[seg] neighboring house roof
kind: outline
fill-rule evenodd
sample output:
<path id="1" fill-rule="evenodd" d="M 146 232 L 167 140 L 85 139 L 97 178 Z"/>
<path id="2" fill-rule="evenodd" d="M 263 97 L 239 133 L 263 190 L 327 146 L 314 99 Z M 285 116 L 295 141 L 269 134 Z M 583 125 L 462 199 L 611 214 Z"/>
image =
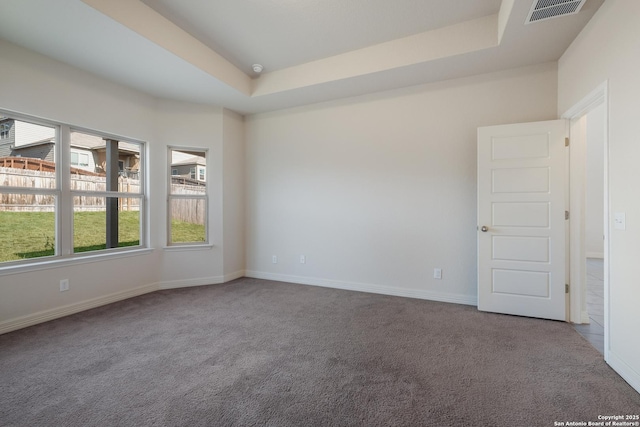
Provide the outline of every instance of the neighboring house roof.
<path id="1" fill-rule="evenodd" d="M 72 147 L 98 151 L 106 149 L 106 141 L 101 137 L 79 132 L 72 132 L 70 144 Z M 132 154 L 139 154 L 139 148 L 135 145 L 120 141 L 118 145 L 118 148 L 121 153 L 126 152 Z"/>
<path id="2" fill-rule="evenodd" d="M 32 142 L 28 143 L 24 143 L 18 146 L 17 145 L 13 148 L 16 150 L 42 145 L 49 144 L 54 144 L 53 138 L 48 138 L 46 139 Z"/>
<path id="3" fill-rule="evenodd" d="M 187 159 L 179 161 L 172 163 L 172 166 L 176 166 L 195 165 L 199 165 L 206 166 L 206 159 L 202 157 L 198 156 L 194 156 Z"/>
<path id="4" fill-rule="evenodd" d="M 48 127 L 12 119 L 8 119 L 14 123 L 15 129 L 15 140 L 14 145 L 15 149 L 19 149 L 41 145 L 54 143 L 55 129 Z M 101 137 L 74 131 L 71 135 L 70 145 L 75 148 L 79 149 L 92 150 L 98 151 L 102 149 L 106 149 L 106 141 Z M 132 144 L 120 141 L 117 147 L 121 153 L 134 154 L 139 154 L 139 149 Z M 6 117 L 0 115 L 0 121 L 7 121 Z"/>
<path id="5" fill-rule="evenodd" d="M 71 132 L 70 145 L 76 148 L 91 149 L 102 148 L 106 147 L 106 142 L 100 137 L 83 133 L 77 132 Z"/>

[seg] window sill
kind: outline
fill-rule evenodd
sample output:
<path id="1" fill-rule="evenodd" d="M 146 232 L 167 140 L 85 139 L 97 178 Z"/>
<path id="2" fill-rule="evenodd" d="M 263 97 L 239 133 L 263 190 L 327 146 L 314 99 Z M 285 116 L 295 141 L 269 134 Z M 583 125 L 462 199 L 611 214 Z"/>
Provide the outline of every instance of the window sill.
<path id="1" fill-rule="evenodd" d="M 164 250 L 169 251 L 188 251 L 205 250 L 209 250 L 213 249 L 214 245 L 212 244 L 195 244 L 191 245 L 177 245 L 167 246 L 163 247 Z"/>
<path id="2" fill-rule="evenodd" d="M 75 265 L 92 263 L 105 261 L 113 259 L 123 258 L 146 255 L 152 253 L 154 249 L 148 248 L 138 248 L 140 249 L 120 250 L 106 253 L 94 254 L 78 254 L 64 258 L 58 258 L 31 262 L 3 267 L 0 267 L 0 276 L 12 275 L 31 272 L 65 267 Z"/>

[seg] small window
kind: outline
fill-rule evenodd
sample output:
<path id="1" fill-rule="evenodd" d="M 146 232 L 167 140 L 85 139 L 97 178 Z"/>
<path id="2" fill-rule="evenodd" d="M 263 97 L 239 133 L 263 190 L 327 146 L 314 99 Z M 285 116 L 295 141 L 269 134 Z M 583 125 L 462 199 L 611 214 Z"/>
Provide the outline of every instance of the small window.
<path id="1" fill-rule="evenodd" d="M 198 179 L 200 181 L 205 181 L 205 168 L 201 167 L 199 167 L 198 170 L 199 174 Z"/>
<path id="2" fill-rule="evenodd" d="M 168 229 L 168 245 L 208 244 L 208 189 L 204 180 L 197 180 L 197 172 L 199 175 L 201 169 L 204 175 L 205 168 L 191 165 L 206 165 L 207 157 L 207 151 L 203 149 L 169 148 L 168 154 L 170 175 L 168 186 L 168 216 L 169 220 Z M 183 168 L 182 176 L 177 173 L 179 168 Z M 188 179 L 184 174 L 187 170 L 189 171 Z"/>
<path id="3" fill-rule="evenodd" d="M 89 166 L 89 155 L 85 153 L 73 152 L 72 150 L 71 155 L 71 165 L 74 166 L 85 167 Z"/>
<path id="4" fill-rule="evenodd" d="M 5 139 L 9 138 L 9 137 L 11 126 L 9 123 L 4 123 L 0 124 L 0 139 Z"/>

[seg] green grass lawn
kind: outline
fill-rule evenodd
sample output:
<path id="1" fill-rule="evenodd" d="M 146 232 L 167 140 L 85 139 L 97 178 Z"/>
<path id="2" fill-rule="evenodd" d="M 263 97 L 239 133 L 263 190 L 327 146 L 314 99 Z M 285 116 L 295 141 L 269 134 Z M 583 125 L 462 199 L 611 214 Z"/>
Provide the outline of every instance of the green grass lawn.
<path id="1" fill-rule="evenodd" d="M 172 243 L 201 242 L 205 242 L 205 226 L 199 224 L 175 220 L 172 220 L 171 226 L 172 234 L 171 239 Z"/>
<path id="2" fill-rule="evenodd" d="M 53 212 L 0 212 L 0 262 L 54 255 L 55 242 L 55 218 Z M 74 217 L 74 253 L 106 249 L 106 212 L 75 212 Z M 119 212 L 119 247 L 139 245 L 139 212 Z M 177 242 L 194 242 L 203 241 L 205 235 L 204 226 L 180 221 L 172 221 L 172 241 Z"/>
<path id="3" fill-rule="evenodd" d="M 106 248 L 106 212 L 74 212 L 74 253 L 98 250 Z M 139 245 L 139 212 L 127 211 L 119 212 L 118 219 L 118 247 L 131 246 Z"/>

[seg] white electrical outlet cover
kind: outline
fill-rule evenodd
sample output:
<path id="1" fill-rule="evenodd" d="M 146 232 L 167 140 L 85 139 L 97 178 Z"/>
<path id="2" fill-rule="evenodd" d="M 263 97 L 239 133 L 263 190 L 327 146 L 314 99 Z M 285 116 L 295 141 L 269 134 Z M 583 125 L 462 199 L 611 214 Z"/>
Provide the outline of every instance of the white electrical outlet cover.
<path id="1" fill-rule="evenodd" d="M 614 228 L 620 230 L 625 230 L 626 228 L 626 216 L 624 212 L 618 212 L 614 213 Z"/>

